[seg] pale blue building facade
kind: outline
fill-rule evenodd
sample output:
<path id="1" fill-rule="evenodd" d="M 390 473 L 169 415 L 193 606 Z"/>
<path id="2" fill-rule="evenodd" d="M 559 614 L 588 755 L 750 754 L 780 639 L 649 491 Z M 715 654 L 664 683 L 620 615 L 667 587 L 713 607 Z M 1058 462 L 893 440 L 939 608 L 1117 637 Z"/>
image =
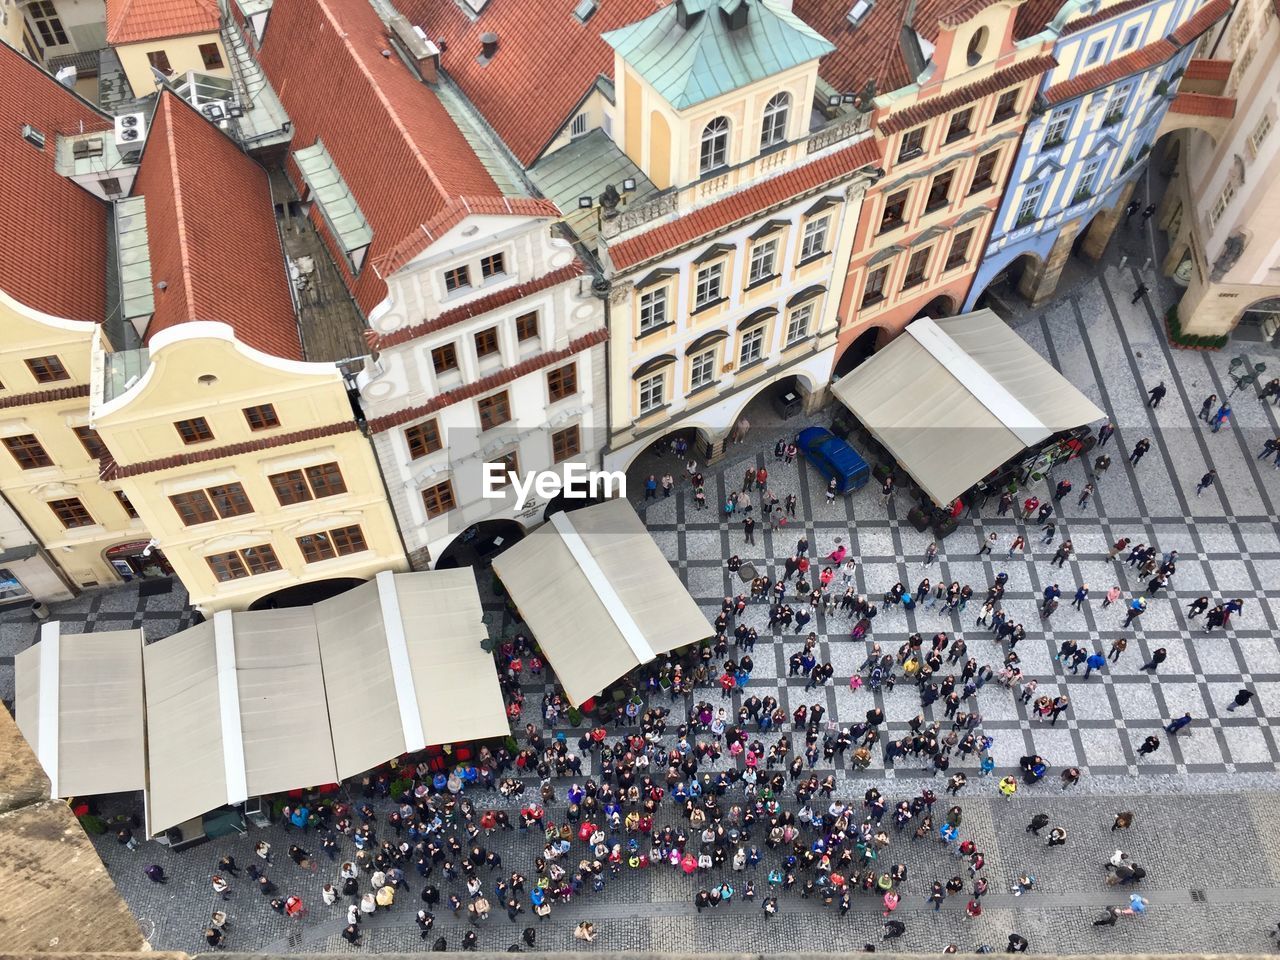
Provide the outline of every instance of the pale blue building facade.
<path id="1" fill-rule="evenodd" d="M 1036 110 L 1027 125 L 985 253 L 963 308 L 970 311 L 986 289 L 1004 273 L 1022 296 L 1034 304 L 1049 299 L 1078 238 L 1086 256 L 1099 257 L 1131 197 L 1199 36 L 1226 12 L 1227 0 L 1158 0 L 1105 3 L 1098 0 L 1067 0 L 1045 29 L 1052 36 L 1057 66 L 1042 77 Z M 1135 194 L 1144 205 L 1147 201 L 1139 189 Z M 1042 34 L 1023 42 L 1041 42 Z"/>

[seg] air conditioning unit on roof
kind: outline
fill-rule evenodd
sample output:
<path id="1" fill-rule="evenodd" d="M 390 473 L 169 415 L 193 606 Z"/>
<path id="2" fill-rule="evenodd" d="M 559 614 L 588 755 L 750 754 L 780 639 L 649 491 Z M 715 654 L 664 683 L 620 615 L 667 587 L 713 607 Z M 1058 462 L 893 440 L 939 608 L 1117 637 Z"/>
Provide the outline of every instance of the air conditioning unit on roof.
<path id="1" fill-rule="evenodd" d="M 115 118 L 115 143 L 119 146 L 141 146 L 145 139 L 145 114 L 140 112 L 121 115 Z"/>

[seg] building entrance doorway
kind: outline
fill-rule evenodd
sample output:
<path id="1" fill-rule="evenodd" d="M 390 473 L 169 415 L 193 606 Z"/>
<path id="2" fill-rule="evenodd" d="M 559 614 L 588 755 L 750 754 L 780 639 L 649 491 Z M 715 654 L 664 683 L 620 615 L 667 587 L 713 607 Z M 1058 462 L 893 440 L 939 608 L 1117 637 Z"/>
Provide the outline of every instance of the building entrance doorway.
<path id="1" fill-rule="evenodd" d="M 174 571 L 161 550 L 154 546 L 152 540 L 136 540 L 115 545 L 107 549 L 104 553 L 105 558 L 124 582 L 130 582 L 136 579 L 158 579 L 172 576 Z"/>

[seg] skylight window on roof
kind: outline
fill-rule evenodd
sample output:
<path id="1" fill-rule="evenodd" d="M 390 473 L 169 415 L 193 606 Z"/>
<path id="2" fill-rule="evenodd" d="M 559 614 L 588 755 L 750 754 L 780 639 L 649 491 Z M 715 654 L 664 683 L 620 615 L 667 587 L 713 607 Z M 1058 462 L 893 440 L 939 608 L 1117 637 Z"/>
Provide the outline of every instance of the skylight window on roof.
<path id="1" fill-rule="evenodd" d="M 349 188 L 319 137 L 314 145 L 294 152 L 293 156 L 309 190 L 309 198 L 317 203 L 328 228 L 341 245 L 354 271 L 360 270 L 372 239 L 373 232 Z"/>
<path id="2" fill-rule="evenodd" d="M 155 308 L 145 202 L 143 195 L 115 201 L 113 213 L 118 274 L 120 289 L 121 310 L 125 320 L 142 321 L 154 314 Z"/>
<path id="3" fill-rule="evenodd" d="M 596 0 L 581 0 L 574 9 L 574 17 L 581 23 L 585 24 L 597 10 L 598 6 Z"/>
<path id="4" fill-rule="evenodd" d="M 850 24 L 854 26 L 858 26 L 871 10 L 874 4 L 872 0 L 857 0 L 854 4 L 847 15 L 847 19 Z"/>

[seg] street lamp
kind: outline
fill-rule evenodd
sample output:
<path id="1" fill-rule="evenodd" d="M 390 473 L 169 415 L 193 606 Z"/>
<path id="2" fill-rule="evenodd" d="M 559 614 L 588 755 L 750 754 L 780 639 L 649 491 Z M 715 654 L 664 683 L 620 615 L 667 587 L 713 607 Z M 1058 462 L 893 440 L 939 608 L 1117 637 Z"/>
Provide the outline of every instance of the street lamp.
<path id="1" fill-rule="evenodd" d="M 1242 355 L 1234 358 L 1229 362 L 1228 374 L 1234 382 L 1234 386 L 1229 396 L 1249 385 L 1256 383 L 1260 375 L 1266 371 L 1267 367 L 1265 363 L 1257 363 L 1250 371 L 1248 358 Z M 1237 373 L 1239 369 L 1244 369 L 1245 373 Z"/>

